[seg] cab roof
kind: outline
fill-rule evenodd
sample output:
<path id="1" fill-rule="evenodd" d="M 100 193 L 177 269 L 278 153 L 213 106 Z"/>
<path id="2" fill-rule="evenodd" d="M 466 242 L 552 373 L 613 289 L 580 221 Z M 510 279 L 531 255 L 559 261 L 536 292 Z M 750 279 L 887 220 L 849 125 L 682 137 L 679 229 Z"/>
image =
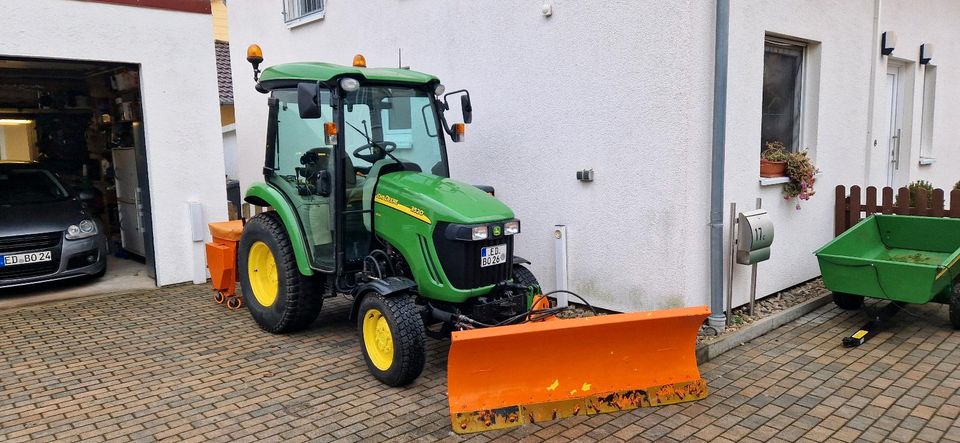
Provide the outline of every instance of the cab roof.
<path id="1" fill-rule="evenodd" d="M 333 78 L 344 75 L 379 82 L 393 82 L 415 84 L 425 84 L 439 80 L 433 75 L 407 69 L 391 68 L 363 68 L 318 62 L 309 62 L 307 63 L 291 63 L 275 65 L 267 68 L 263 71 L 259 79 L 260 83 L 280 81 L 317 81 L 326 82 Z"/>

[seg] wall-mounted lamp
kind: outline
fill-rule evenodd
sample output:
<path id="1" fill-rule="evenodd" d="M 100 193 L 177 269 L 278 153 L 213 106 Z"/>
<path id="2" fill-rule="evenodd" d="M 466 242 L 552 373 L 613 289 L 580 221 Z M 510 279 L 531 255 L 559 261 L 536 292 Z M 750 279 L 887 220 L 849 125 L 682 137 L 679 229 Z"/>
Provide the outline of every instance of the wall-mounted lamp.
<path id="1" fill-rule="evenodd" d="M 544 17 L 548 17 L 552 16 L 553 12 L 552 5 L 548 2 L 544 2 L 541 7 L 541 12 Z"/>
<path id="2" fill-rule="evenodd" d="M 925 43 L 920 45 L 920 53 L 919 60 L 920 64 L 928 64 L 932 60 L 934 52 L 934 45 L 930 43 Z"/>
<path id="3" fill-rule="evenodd" d="M 892 54 L 895 48 L 896 44 L 896 34 L 892 31 L 882 32 L 881 41 L 881 55 L 888 55 Z"/>

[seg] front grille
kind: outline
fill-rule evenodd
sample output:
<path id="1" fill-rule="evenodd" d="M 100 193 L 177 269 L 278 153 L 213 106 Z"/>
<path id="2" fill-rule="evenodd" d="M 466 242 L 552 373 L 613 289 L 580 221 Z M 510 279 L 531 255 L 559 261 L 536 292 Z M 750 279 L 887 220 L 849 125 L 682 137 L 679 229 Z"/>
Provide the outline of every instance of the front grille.
<path id="1" fill-rule="evenodd" d="M 511 273 L 513 254 L 513 236 L 503 236 L 482 241 L 469 241 L 449 240 L 444 235 L 447 223 L 438 223 L 434 230 L 434 242 L 444 274 L 453 286 L 458 289 L 465 290 L 477 288 L 505 282 L 511 277 Z M 504 263 L 492 266 L 480 267 L 480 252 L 482 247 L 491 246 L 500 244 L 507 244 L 507 258 Z"/>
<path id="2" fill-rule="evenodd" d="M 0 237 L 0 255 L 47 250 L 51 250 L 51 261 L 45 262 L 0 267 L 0 280 L 16 279 L 34 277 L 52 274 L 59 271 L 61 251 L 60 244 L 63 237 L 63 232 L 54 232 L 50 233 L 5 237 Z"/>
<path id="3" fill-rule="evenodd" d="M 9 266 L 0 268 L 0 280 L 25 278 L 34 277 L 52 274 L 58 271 L 60 262 L 58 258 L 55 258 L 48 262 L 35 263 L 23 265 Z"/>
<path id="4" fill-rule="evenodd" d="M 0 254 L 9 253 L 30 252 L 30 251 L 51 249 L 58 245 L 63 235 L 63 232 L 54 232 L 50 233 L 5 237 L 0 237 Z"/>

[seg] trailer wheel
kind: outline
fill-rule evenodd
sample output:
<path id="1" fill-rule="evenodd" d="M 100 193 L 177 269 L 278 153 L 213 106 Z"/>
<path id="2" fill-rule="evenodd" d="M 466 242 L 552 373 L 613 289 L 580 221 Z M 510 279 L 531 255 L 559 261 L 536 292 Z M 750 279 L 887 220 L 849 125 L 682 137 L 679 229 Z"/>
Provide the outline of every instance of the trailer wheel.
<path id="1" fill-rule="evenodd" d="M 371 374 L 384 384 L 394 387 L 407 385 L 417 378 L 422 372 L 425 362 L 425 328 L 413 297 L 404 294 L 385 297 L 375 293 L 369 293 L 363 298 L 358 311 L 358 329 L 363 357 Z"/>
<path id="2" fill-rule="evenodd" d="M 950 297 L 950 301 L 949 316 L 951 322 L 954 329 L 960 330 L 960 281 L 954 287 Z"/>
<path id="3" fill-rule="evenodd" d="M 239 260 L 238 266 L 243 300 L 257 324 L 263 329 L 272 333 L 289 333 L 305 329 L 315 320 L 322 307 L 324 280 L 321 276 L 305 276 L 299 272 L 290 239 L 280 217 L 274 212 L 266 212 L 253 217 L 244 227 L 239 246 Z"/>
<path id="4" fill-rule="evenodd" d="M 864 297 L 862 296 L 851 294 L 833 292 L 833 300 L 836 305 L 842 309 L 847 310 L 855 310 L 860 309 L 863 305 Z"/>

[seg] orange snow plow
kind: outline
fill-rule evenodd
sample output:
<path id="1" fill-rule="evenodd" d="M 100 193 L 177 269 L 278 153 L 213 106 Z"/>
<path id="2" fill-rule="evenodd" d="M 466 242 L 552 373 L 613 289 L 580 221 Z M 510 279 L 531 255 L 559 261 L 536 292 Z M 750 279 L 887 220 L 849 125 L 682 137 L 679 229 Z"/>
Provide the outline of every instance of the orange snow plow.
<path id="1" fill-rule="evenodd" d="M 456 433 L 469 433 L 504 428 L 574 416 L 623 411 L 643 407 L 657 406 L 701 399 L 707 396 L 707 387 L 698 370 L 695 353 L 697 332 L 710 311 L 706 306 L 536 322 L 453 332 L 448 359 L 448 394 L 452 427 Z"/>

